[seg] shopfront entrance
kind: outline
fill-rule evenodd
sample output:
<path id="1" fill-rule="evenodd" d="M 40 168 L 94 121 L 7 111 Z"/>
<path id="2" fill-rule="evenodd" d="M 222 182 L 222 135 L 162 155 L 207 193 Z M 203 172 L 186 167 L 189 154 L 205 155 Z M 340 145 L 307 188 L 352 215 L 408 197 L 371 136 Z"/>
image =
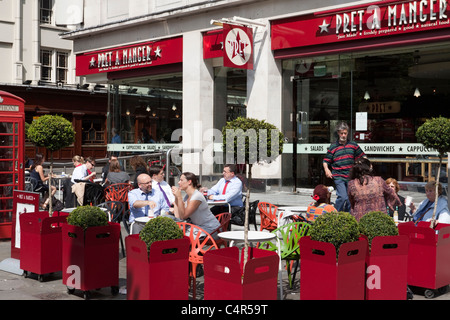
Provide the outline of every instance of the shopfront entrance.
<path id="1" fill-rule="evenodd" d="M 372 161 L 377 174 L 384 178 L 393 177 L 400 181 L 414 181 L 425 182 L 432 179 L 437 169 L 443 171 L 441 182 L 447 182 L 448 176 L 445 167 L 437 168 L 436 164 L 429 164 L 437 157 L 437 151 L 424 149 L 417 141 L 415 133 L 426 119 L 441 116 L 450 117 L 450 38 L 447 31 L 450 20 L 448 5 L 438 8 L 438 4 L 414 11 L 414 1 L 387 2 L 377 7 L 343 8 L 339 10 L 283 19 L 272 23 L 272 48 L 277 59 L 282 59 L 284 91 L 283 96 L 283 127 L 292 147 L 291 170 L 284 173 L 285 184 L 289 184 L 292 176 L 294 187 L 311 187 L 319 183 L 332 184 L 323 176 L 322 161 L 328 146 L 336 140 L 335 127 L 338 122 L 345 121 L 351 127 L 350 138 L 358 143 Z M 375 14 L 379 19 L 375 25 L 370 23 Z M 394 18 L 403 17 L 400 25 L 394 23 Z M 424 20 L 425 14 L 436 22 L 430 23 Z M 405 12 L 412 16 L 410 20 L 403 18 Z M 355 11 L 359 19 L 345 20 L 349 17 L 356 17 Z M 422 18 L 414 23 L 414 15 Z"/>

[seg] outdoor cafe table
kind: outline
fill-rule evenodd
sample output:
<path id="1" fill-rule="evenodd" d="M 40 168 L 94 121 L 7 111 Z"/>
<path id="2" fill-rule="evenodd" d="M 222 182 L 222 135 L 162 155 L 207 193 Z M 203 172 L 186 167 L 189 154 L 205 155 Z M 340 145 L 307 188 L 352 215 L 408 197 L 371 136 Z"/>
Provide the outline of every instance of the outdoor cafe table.
<path id="1" fill-rule="evenodd" d="M 230 246 L 234 246 L 234 242 L 243 242 L 245 241 L 244 237 L 244 233 L 243 229 L 238 231 L 228 231 L 219 233 L 218 236 L 222 239 L 230 241 Z M 273 233 L 266 232 L 262 231 L 248 231 L 248 241 L 251 242 L 261 242 L 268 241 L 273 239 L 277 236 Z"/>
<path id="2" fill-rule="evenodd" d="M 223 206 L 228 205 L 229 209 L 229 211 L 227 211 L 231 213 L 231 205 L 225 200 L 207 200 L 208 205 L 211 206 Z"/>

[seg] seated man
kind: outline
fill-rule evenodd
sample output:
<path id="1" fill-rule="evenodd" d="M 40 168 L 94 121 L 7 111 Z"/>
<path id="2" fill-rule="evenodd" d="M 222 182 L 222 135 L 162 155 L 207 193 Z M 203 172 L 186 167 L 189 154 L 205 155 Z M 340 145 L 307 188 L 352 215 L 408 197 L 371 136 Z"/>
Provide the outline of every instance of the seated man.
<path id="1" fill-rule="evenodd" d="M 230 204 L 231 208 L 231 213 L 236 211 L 243 207 L 242 194 L 242 183 L 240 179 L 235 175 L 236 169 L 235 164 L 228 164 L 224 166 L 223 173 L 223 178 L 219 180 L 219 182 L 207 191 L 207 200 L 225 200 Z M 211 212 L 215 215 L 219 214 L 223 212 L 228 212 L 228 205 L 221 205 L 219 206 L 215 206 L 211 208 Z"/>
<path id="2" fill-rule="evenodd" d="M 160 192 L 163 196 L 169 207 L 172 207 L 175 199 L 175 196 L 174 196 L 170 185 L 165 181 L 164 182 L 164 177 L 165 175 L 163 167 L 155 165 L 156 166 L 151 166 L 149 170 L 149 175 L 151 176 L 152 180 L 152 187 L 156 192 Z"/>
<path id="3" fill-rule="evenodd" d="M 137 179 L 139 187 L 128 192 L 128 199 L 130 211 L 129 223 L 131 224 L 137 217 L 153 216 L 155 217 L 169 211 L 169 207 L 164 198 L 160 192 L 155 192 L 152 188 L 152 180 L 150 176 L 146 174 L 140 174 Z M 134 224 L 132 232 L 134 234 L 140 232 L 144 226 L 144 224 Z"/>

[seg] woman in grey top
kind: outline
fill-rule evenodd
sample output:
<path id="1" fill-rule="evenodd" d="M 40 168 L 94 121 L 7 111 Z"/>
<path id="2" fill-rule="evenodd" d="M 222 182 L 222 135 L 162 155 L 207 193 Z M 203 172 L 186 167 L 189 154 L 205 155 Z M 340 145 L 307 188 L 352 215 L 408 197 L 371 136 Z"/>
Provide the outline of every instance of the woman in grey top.
<path id="1" fill-rule="evenodd" d="M 199 187 L 197 178 L 194 173 L 186 172 L 181 175 L 179 182 L 179 188 L 175 187 L 172 187 L 172 191 L 175 196 L 175 203 L 174 201 L 175 208 L 174 213 L 177 218 L 183 220 L 190 218 L 192 224 L 195 224 L 207 232 L 210 233 L 217 229 L 220 225 L 220 223 L 210 210 L 205 198 L 198 189 Z M 181 190 L 185 191 L 186 195 L 184 199 L 182 197 Z"/>
<path id="2" fill-rule="evenodd" d="M 130 177 L 128 173 L 124 171 L 121 170 L 121 167 L 119 161 L 115 159 L 112 159 L 110 163 L 109 170 L 108 174 L 105 181 L 105 185 L 108 185 L 118 183 L 129 183 L 130 181 Z"/>

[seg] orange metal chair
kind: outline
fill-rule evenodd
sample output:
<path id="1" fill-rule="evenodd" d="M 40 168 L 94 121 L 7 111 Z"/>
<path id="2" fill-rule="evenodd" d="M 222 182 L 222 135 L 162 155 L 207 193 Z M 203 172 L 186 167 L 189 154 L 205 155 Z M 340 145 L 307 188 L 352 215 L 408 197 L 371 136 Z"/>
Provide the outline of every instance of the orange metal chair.
<path id="1" fill-rule="evenodd" d="M 210 234 L 212 237 L 216 237 L 217 239 L 215 239 L 216 244 L 220 247 L 228 247 L 228 242 L 225 240 L 219 238 L 215 236 L 222 232 L 228 231 L 228 228 L 230 224 L 231 217 L 231 213 L 227 212 L 226 212 L 216 215 L 216 217 L 220 223 L 220 226 Z"/>
<path id="2" fill-rule="evenodd" d="M 259 202 L 258 204 L 258 208 L 260 212 L 260 217 L 261 221 L 260 226 L 260 230 L 267 230 L 270 232 L 274 230 L 278 227 L 278 220 L 277 215 L 278 207 L 270 203 L 266 202 Z"/>
<path id="3" fill-rule="evenodd" d="M 189 237 L 190 241 L 189 259 L 190 265 L 190 278 L 189 285 L 191 288 L 191 278 L 193 281 L 192 287 L 193 291 L 193 299 L 196 299 L 196 288 L 197 266 L 203 263 L 203 258 L 204 254 L 210 250 L 219 248 L 212 236 L 200 227 L 196 225 L 184 222 L 177 222 L 180 228 L 187 237 Z"/>
<path id="4" fill-rule="evenodd" d="M 115 183 L 117 184 L 112 184 L 106 187 L 104 192 L 105 196 L 105 201 L 119 201 L 125 203 L 129 202 L 128 201 L 128 192 L 133 189 L 132 185 L 128 183 Z"/>

